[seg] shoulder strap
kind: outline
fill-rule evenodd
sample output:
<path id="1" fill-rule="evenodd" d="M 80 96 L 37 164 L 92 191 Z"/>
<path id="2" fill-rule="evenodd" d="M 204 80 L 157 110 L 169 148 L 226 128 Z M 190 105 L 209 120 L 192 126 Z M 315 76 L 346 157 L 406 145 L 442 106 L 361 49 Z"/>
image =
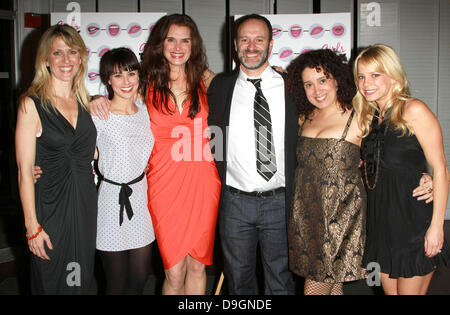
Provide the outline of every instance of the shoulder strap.
<path id="1" fill-rule="evenodd" d="M 305 117 L 305 119 L 301 124 L 298 129 L 298 136 L 301 136 L 304 125 L 306 123 L 307 119 Z"/>
<path id="2" fill-rule="evenodd" d="M 353 109 L 349 117 L 343 133 L 341 138 L 343 141 L 346 137 L 350 126 L 354 115 L 354 111 Z"/>
<path id="3" fill-rule="evenodd" d="M 28 97 L 30 97 L 33 101 L 35 104 L 36 109 L 39 111 L 41 102 L 39 97 L 35 95 L 28 95 Z"/>
<path id="4" fill-rule="evenodd" d="M 41 121 L 41 125 L 42 123 L 42 121 L 45 115 L 45 111 L 43 107 L 42 106 L 41 100 L 39 96 L 35 95 L 28 95 L 33 101 L 35 105 L 35 107 Z"/>

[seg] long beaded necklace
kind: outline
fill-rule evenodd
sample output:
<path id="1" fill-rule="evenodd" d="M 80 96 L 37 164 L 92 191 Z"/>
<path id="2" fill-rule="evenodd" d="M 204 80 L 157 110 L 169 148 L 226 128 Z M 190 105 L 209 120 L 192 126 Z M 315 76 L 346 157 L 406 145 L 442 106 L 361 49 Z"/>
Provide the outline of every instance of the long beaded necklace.
<path id="1" fill-rule="evenodd" d="M 364 169 L 365 181 L 366 185 L 369 190 L 373 190 L 377 187 L 376 186 L 379 176 L 379 171 L 381 152 L 381 148 L 382 146 L 380 142 L 379 144 L 379 140 L 374 140 L 378 142 L 376 144 L 378 148 L 377 153 L 377 161 L 376 165 L 375 178 L 373 184 L 374 185 L 370 185 L 369 180 L 367 169 L 367 161 L 364 161 Z M 383 137 L 385 138 L 388 128 L 387 124 L 384 126 Z M 377 118 L 377 124 L 379 119 L 380 118 Z M 372 123 L 372 125 L 373 125 L 375 118 Z M 386 118 L 387 114 L 386 116 L 385 114 L 385 120 Z"/>

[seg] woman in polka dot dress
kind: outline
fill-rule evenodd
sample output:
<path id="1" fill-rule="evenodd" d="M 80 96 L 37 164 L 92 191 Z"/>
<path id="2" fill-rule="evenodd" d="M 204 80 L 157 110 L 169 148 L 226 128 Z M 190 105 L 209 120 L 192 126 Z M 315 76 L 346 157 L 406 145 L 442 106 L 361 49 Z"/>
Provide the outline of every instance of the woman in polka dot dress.
<path id="1" fill-rule="evenodd" d="M 107 281 L 106 294 L 142 294 L 148 276 L 150 263 L 151 245 L 155 238 L 151 218 L 147 204 L 147 182 L 144 172 L 154 144 L 154 139 L 150 127 L 149 117 L 145 104 L 140 100 L 136 101 L 142 87 L 139 73 L 140 65 L 133 52 L 125 48 L 118 48 L 110 51 L 103 56 L 100 63 L 100 74 L 102 82 L 107 88 L 111 103 L 109 120 L 102 120 L 93 115 L 97 131 L 98 168 L 103 178 L 99 188 L 98 203 L 97 236 L 97 249 L 99 250 Z"/>

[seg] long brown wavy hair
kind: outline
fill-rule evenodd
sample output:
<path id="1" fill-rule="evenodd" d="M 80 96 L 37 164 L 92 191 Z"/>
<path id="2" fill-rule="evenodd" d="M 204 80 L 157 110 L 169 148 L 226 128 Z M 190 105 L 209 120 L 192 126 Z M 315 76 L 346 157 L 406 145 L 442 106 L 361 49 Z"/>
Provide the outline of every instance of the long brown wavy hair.
<path id="1" fill-rule="evenodd" d="M 185 70 L 187 81 L 188 96 L 184 102 L 190 101 L 189 116 L 192 120 L 200 110 L 200 94 L 205 94 L 206 92 L 202 84 L 203 74 L 208 67 L 206 55 L 202 39 L 195 23 L 189 16 L 181 14 L 172 14 L 161 18 L 155 25 L 149 37 L 144 50 L 142 65 L 143 74 L 147 79 L 145 90 L 146 99 L 152 92 L 152 104 L 157 110 L 166 112 L 172 114 L 173 112 L 168 105 L 169 97 L 176 99 L 174 94 L 170 89 L 170 67 L 169 63 L 164 56 L 164 42 L 167 36 L 169 30 L 172 25 L 183 26 L 190 28 L 191 46 L 191 52 L 190 57 L 185 66 Z"/>

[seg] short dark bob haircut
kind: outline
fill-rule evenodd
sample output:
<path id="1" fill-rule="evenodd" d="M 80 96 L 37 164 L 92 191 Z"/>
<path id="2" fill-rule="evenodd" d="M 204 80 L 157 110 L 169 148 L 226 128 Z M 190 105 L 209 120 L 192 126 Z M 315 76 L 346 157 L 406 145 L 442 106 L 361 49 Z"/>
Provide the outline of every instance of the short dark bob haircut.
<path id="1" fill-rule="evenodd" d="M 299 56 L 291 62 L 287 69 L 287 78 L 286 82 L 287 92 L 297 105 L 299 114 L 302 119 L 308 119 L 316 107 L 308 101 L 305 91 L 302 79 L 302 74 L 305 68 L 312 68 L 319 72 L 323 71 L 327 79 L 331 75 L 337 82 L 338 89 L 337 94 L 338 101 L 343 111 L 352 109 L 352 100 L 356 92 L 355 84 L 353 80 L 352 70 L 350 65 L 346 63 L 346 59 L 345 55 L 340 55 L 329 49 L 320 49 L 305 53 Z"/>
<path id="2" fill-rule="evenodd" d="M 114 96 L 114 92 L 109 82 L 111 76 L 118 71 L 120 72 L 125 71 L 133 71 L 137 70 L 139 73 L 139 84 L 138 93 L 142 94 L 143 84 L 143 79 L 141 73 L 141 69 L 140 64 L 135 54 L 130 49 L 123 47 L 113 49 L 104 54 L 100 61 L 100 76 L 102 83 L 106 86 L 108 94 L 108 98 L 111 100 Z"/>

